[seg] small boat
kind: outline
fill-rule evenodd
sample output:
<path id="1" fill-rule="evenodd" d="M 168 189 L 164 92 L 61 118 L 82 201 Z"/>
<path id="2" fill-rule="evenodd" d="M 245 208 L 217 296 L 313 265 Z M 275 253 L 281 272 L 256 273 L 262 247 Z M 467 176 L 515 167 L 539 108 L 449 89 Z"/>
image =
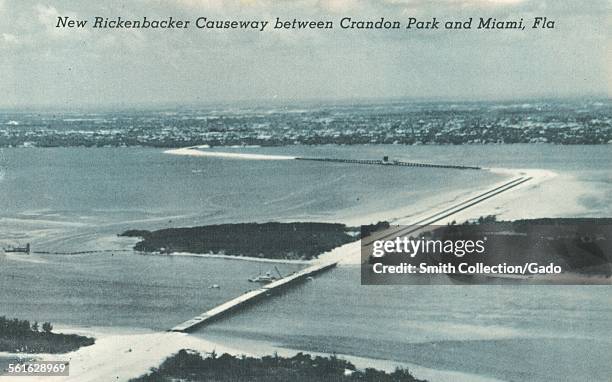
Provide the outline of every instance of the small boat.
<path id="1" fill-rule="evenodd" d="M 259 274 L 258 276 L 249 278 L 248 281 L 251 282 L 255 282 L 265 284 L 267 284 L 280 279 L 284 277 L 282 275 L 276 266 L 274 267 L 279 276 L 278 278 L 269 271 L 267 272 L 263 275 Z"/>
<path id="2" fill-rule="evenodd" d="M 278 278 L 274 276 L 269 272 L 266 272 L 266 274 L 262 275 L 261 274 L 255 277 L 249 278 L 248 280 L 249 282 L 268 283 L 272 282 L 277 280 Z"/>

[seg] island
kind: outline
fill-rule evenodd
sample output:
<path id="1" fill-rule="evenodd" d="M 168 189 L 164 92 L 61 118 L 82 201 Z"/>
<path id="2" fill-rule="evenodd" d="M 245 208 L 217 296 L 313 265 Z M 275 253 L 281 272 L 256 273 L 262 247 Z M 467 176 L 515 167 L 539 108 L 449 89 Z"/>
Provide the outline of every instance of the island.
<path id="1" fill-rule="evenodd" d="M 399 368 L 390 373 L 372 368 L 359 370 L 351 363 L 333 355 L 327 357 L 317 356 L 313 357 L 307 354 L 299 353 L 292 357 L 287 358 L 276 355 L 257 358 L 243 356 L 238 357 L 227 354 L 217 356 L 214 352 L 208 356 L 204 357 L 198 352 L 183 349 L 163 362 L 158 368 L 153 368 L 149 374 L 131 380 L 132 382 L 173 381 L 214 381 L 221 382 L 240 381 L 261 382 L 283 382 L 287 381 L 298 382 L 340 382 L 363 381 L 392 382 L 426 382 L 413 377 L 407 369 Z"/>
<path id="2" fill-rule="evenodd" d="M 200 254 L 212 254 L 277 259 L 310 260 L 341 245 L 358 240 L 361 232 L 371 233 L 376 230 L 388 227 L 388 223 L 384 222 L 360 227 L 349 227 L 343 224 L 332 223 L 294 222 L 288 223 L 271 222 L 267 223 L 245 223 L 210 225 L 205 226 L 182 228 L 170 228 L 153 231 L 141 230 L 128 230 L 119 235 L 125 237 L 138 237 L 143 239 L 134 246 L 134 250 L 149 253 L 168 253 L 184 252 Z"/>
<path id="3" fill-rule="evenodd" d="M 552 218 L 524 219 L 512 221 L 498 221 L 494 214 L 458 224 L 454 221 L 444 226 L 436 226 L 424 227 L 408 239 L 421 243 L 419 254 L 412 257 L 399 253 L 386 253 L 381 257 L 369 253 L 365 267 L 370 273 L 370 266 L 377 263 L 388 265 L 411 264 L 416 267 L 448 265 L 449 272 L 443 272 L 453 276 L 458 276 L 456 270 L 463 264 L 467 266 L 506 266 L 515 267 L 525 265 L 526 269 L 521 275 L 536 280 L 535 275 L 540 277 L 563 273 L 591 277 L 612 278 L 612 218 Z M 556 269 L 555 271 L 545 270 L 546 266 Z M 582 277 L 582 282 L 588 279 Z"/>
<path id="4" fill-rule="evenodd" d="M 474 256 L 457 257 L 453 256 L 437 256 L 436 260 L 446 259 L 452 263 L 466 262 L 472 264 L 479 262 L 491 265 L 505 263 L 512 265 L 530 263 L 557 265 L 563 272 L 594 276 L 610 277 L 612 273 L 612 218 L 554 218 L 524 219 L 512 221 L 497 221 L 495 216 L 487 216 L 474 221 L 469 221 L 459 225 L 451 225 L 439 228 L 433 232 L 433 238 L 443 240 L 475 240 L 486 238 L 486 254 L 480 257 Z"/>
<path id="5" fill-rule="evenodd" d="M 80 347 L 93 345 L 95 341 L 93 338 L 72 334 L 52 333 L 53 327 L 51 323 L 46 322 L 41 325 L 37 322 L 30 323 L 28 320 L 10 319 L 4 316 L 0 316 L 0 351 L 14 353 L 65 353 L 79 349 Z"/>

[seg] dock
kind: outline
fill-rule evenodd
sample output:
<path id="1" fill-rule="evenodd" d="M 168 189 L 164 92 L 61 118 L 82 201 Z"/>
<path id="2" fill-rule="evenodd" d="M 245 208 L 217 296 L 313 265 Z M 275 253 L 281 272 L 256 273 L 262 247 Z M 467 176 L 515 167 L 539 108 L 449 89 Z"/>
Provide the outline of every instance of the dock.
<path id="1" fill-rule="evenodd" d="M 252 290 L 207 311 L 191 319 L 173 327 L 169 331 L 178 332 L 189 332 L 213 322 L 229 313 L 242 308 L 263 298 L 270 296 L 276 292 L 283 290 L 319 273 L 326 271 L 336 266 L 338 262 L 327 262 L 329 263 L 318 264 L 308 267 L 302 270 L 265 285 L 258 289 Z"/>

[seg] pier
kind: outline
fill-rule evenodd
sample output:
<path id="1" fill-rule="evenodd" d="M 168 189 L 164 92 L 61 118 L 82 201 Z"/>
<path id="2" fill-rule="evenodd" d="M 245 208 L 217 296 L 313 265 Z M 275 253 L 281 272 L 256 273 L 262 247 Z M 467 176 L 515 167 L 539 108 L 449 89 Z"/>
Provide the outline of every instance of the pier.
<path id="1" fill-rule="evenodd" d="M 412 167 L 444 168 L 450 169 L 471 170 L 480 170 L 482 167 L 474 166 L 444 164 L 438 164 L 414 162 L 407 162 L 395 160 L 389 161 L 387 157 L 381 160 L 350 159 L 332 158 L 297 157 L 296 156 L 295 160 L 310 161 L 330 162 L 356 164 L 373 165 L 395 166 Z"/>
<path id="2" fill-rule="evenodd" d="M 260 299 L 264 298 L 307 279 L 312 276 L 330 269 L 337 265 L 337 261 L 314 265 L 265 285 L 258 289 L 252 290 L 241 295 L 199 315 L 172 328 L 170 331 L 177 332 L 189 332 L 208 324 L 224 316 L 229 313 L 242 308 Z"/>
<path id="3" fill-rule="evenodd" d="M 439 168 L 467 170 L 479 170 L 483 168 L 476 166 L 449 164 L 442 164 L 415 162 L 408 162 L 396 160 L 389 160 L 389 156 L 384 156 L 382 160 L 370 159 L 350 159 L 338 158 L 300 157 L 285 155 L 275 155 L 229 152 L 223 152 L 204 150 L 209 146 L 193 146 L 183 148 L 164 151 L 168 154 L 207 157 L 217 157 L 237 159 L 264 160 L 296 160 L 307 161 L 330 162 L 350 164 L 395 166 L 408 167 Z"/>

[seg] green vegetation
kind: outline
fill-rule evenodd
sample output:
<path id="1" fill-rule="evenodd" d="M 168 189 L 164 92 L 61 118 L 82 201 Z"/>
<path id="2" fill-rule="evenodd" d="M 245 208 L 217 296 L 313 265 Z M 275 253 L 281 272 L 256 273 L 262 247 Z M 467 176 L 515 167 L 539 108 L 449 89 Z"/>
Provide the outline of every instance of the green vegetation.
<path id="1" fill-rule="evenodd" d="M 492 266 L 503 264 L 510 266 L 522 266 L 526 264 L 536 264 L 531 269 L 551 264 L 560 267 L 560 272 L 591 277 L 612 277 L 612 218 L 549 218 L 508 221 L 498 221 L 493 214 L 460 223 L 454 221 L 444 226 L 431 226 L 429 230 L 417 234 L 422 239 L 423 246 L 428 245 L 427 254 L 413 257 L 389 254 L 381 258 L 372 256 L 368 257 L 368 265 L 381 262 L 385 265 L 397 265 L 403 263 L 410 263 L 418 267 L 422 264 L 436 266 L 442 263 L 458 267 L 462 264 Z M 475 245 L 478 241 L 482 242 L 484 253 L 473 252 Z M 530 272 L 525 274 L 535 280 L 538 275 L 549 275 L 545 272 Z M 464 278 L 464 275 L 454 275 L 450 276 Z M 458 253 L 456 249 L 464 250 L 463 254 Z M 472 252 L 467 251 L 469 244 Z M 432 242 L 425 245 L 425 240 Z"/>
<path id="2" fill-rule="evenodd" d="M 185 228 L 173 228 L 154 231 L 132 230 L 124 232 L 119 236 L 140 237 L 144 240 L 135 245 L 134 249 L 138 251 L 167 253 L 178 252 L 222 254 L 226 255 L 281 259 L 312 259 L 325 252 L 344 244 L 357 240 L 358 236 L 354 233 L 357 229 L 348 227 L 342 224 L 296 222 L 292 223 L 282 223 L 272 222 L 262 224 L 252 223 L 224 224 Z"/>
<path id="3" fill-rule="evenodd" d="M 4 316 L 0 316 L 0 351 L 19 353 L 64 353 L 75 350 L 83 346 L 88 346 L 94 344 L 94 339 L 73 334 L 60 334 L 52 332 L 53 328 L 51 323 L 46 322 L 41 325 L 36 322 L 31 323 L 27 320 L 9 319 Z"/>
<path id="4" fill-rule="evenodd" d="M 370 368 L 361 371 L 356 369 L 354 365 L 349 362 L 333 356 L 323 357 L 299 353 L 292 358 L 284 358 L 276 355 L 259 358 L 254 358 L 243 356 L 239 358 L 225 353 L 219 357 L 214 353 L 204 359 L 199 353 L 185 350 L 181 350 L 176 354 L 165 360 L 159 368 L 152 369 L 149 374 L 132 380 L 132 382 L 195 381 L 233 382 L 237 381 L 260 382 L 349 382 L 353 381 L 374 382 L 424 382 L 413 377 L 408 370 L 399 368 L 391 373 Z"/>
<path id="5" fill-rule="evenodd" d="M 460 258 L 448 257 L 443 258 L 454 263 L 482 261 L 487 264 L 493 265 L 505 262 L 512 265 L 530 263 L 548 264 L 553 263 L 562 267 L 563 271 L 584 274 L 610 277 L 612 273 L 612 218 L 549 218 L 508 221 L 497 221 L 495 215 L 480 217 L 477 221 L 467 221 L 462 224 L 440 227 L 432 232 L 432 238 L 443 240 L 478 240 L 486 237 L 486 256 L 482 258 L 472 256 Z M 433 263 L 442 259 L 433 257 Z"/>
<path id="6" fill-rule="evenodd" d="M 383 230 L 390 228 L 390 224 L 386 221 L 381 221 L 375 224 L 363 225 L 361 227 L 361 238 L 366 237 L 370 235 L 375 232 Z"/>

